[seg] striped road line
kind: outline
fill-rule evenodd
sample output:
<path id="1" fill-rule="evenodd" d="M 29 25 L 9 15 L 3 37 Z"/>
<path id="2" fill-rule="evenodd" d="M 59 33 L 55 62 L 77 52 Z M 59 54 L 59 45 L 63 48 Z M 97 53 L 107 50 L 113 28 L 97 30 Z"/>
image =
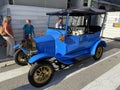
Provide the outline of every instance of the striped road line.
<path id="1" fill-rule="evenodd" d="M 83 88 L 82 90 L 115 90 L 119 87 L 120 83 L 120 64 L 117 65 L 111 69 L 107 72 L 102 75 L 92 82 Z"/>
<path id="2" fill-rule="evenodd" d="M 17 77 L 26 73 L 29 71 L 29 67 L 27 66 L 23 66 L 23 67 L 11 70 L 6 72 L 0 73 L 0 82 L 4 82 L 3 81 L 11 79 Z"/>

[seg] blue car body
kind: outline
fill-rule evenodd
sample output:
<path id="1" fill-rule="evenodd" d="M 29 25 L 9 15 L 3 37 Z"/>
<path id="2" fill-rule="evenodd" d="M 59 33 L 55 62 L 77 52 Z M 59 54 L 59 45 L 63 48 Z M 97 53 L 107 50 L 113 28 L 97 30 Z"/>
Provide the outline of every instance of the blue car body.
<path id="1" fill-rule="evenodd" d="M 100 30 L 95 31 L 97 32 L 91 33 L 86 33 L 79 35 L 68 35 L 67 32 L 69 24 L 68 20 L 71 13 L 66 11 L 66 13 L 63 12 L 62 14 L 60 13 L 48 13 L 49 16 L 48 21 L 48 27 L 44 35 L 42 36 L 37 37 L 33 38 L 36 44 L 36 49 L 38 50 L 37 54 L 31 57 L 28 61 L 29 64 L 32 64 L 36 62 L 41 61 L 45 58 L 54 57 L 60 62 L 68 65 L 74 63 L 74 62 L 73 58 L 80 57 L 78 56 L 83 56 L 89 54 L 94 57 L 96 49 L 98 46 L 99 45 L 106 46 L 106 43 L 100 39 L 101 28 L 96 28 Z M 66 25 L 64 29 L 50 28 L 49 27 L 50 17 L 55 15 L 61 15 L 66 16 Z M 61 35 L 62 36 L 64 37 L 64 40 L 60 40 Z M 27 50 L 26 52 L 24 48 L 23 51 L 26 55 Z M 17 44 L 16 49 L 18 46 Z M 92 14 L 94 13 L 89 13 Z M 100 14 L 102 14 L 101 12 Z M 80 15 L 82 15 L 81 13 Z"/>
<path id="2" fill-rule="evenodd" d="M 39 60 L 42 60 L 42 58 L 53 57 L 54 57 L 60 61 L 61 62 L 65 64 L 71 64 L 75 61 L 71 60 L 76 57 L 88 54 L 93 55 L 91 56 L 95 55 L 95 51 L 98 45 L 102 44 L 105 48 L 106 44 L 104 41 L 100 40 L 100 31 L 96 33 L 88 35 L 89 34 L 85 34 L 80 36 L 71 36 L 65 37 L 65 41 L 61 41 L 59 40 L 59 36 L 60 36 L 62 32 L 64 36 L 65 32 L 65 31 L 62 30 L 59 32 L 56 31 L 51 29 L 48 29 L 45 36 L 38 37 L 34 38 L 35 41 L 37 46 L 37 50 L 39 51 L 37 55 L 35 55 L 28 60 L 28 63 L 32 64 L 33 63 Z"/>

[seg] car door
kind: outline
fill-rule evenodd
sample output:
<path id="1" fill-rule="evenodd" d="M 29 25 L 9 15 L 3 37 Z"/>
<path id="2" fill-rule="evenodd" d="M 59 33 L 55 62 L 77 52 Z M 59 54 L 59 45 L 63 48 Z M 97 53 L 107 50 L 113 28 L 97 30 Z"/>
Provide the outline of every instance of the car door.
<path id="1" fill-rule="evenodd" d="M 67 36 L 65 40 L 66 46 L 67 50 L 66 48 L 67 52 L 67 53 L 71 53 L 78 52 L 81 50 L 85 49 L 89 43 L 88 41 L 89 37 L 88 39 L 87 35 L 83 34 L 84 35 L 72 36 Z"/>

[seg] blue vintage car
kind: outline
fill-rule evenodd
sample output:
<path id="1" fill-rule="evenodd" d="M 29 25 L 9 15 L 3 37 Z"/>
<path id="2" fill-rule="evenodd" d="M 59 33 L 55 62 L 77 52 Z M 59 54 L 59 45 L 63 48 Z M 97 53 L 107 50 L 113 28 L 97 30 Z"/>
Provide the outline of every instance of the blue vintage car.
<path id="1" fill-rule="evenodd" d="M 107 13 L 103 10 L 101 10 L 90 8 L 82 8 L 80 9 L 75 9 L 63 10 L 56 12 L 47 13 L 48 17 L 49 15 L 48 19 L 47 28 L 44 34 L 38 37 L 32 38 L 34 39 L 29 39 L 22 45 L 17 45 L 13 48 L 19 48 L 16 52 L 15 56 L 15 60 L 18 64 L 23 65 L 25 65 L 27 61 L 27 63 L 32 66 L 31 67 L 28 74 L 28 79 L 31 84 L 36 87 L 40 87 L 48 83 L 51 79 L 54 73 L 54 68 L 53 63 L 60 66 L 61 64 L 65 65 L 69 65 L 74 63 L 75 62 L 74 58 L 86 55 L 91 55 L 95 60 L 99 60 L 101 57 L 103 53 L 103 47 L 106 47 L 106 43 L 102 40 L 100 38 L 101 29 L 103 24 L 100 21 L 100 17 L 104 15 L 103 14 Z M 58 21 L 58 17 L 62 19 L 61 27 L 56 27 L 56 22 Z M 54 57 L 55 58 L 54 60 L 50 59 Z M 99 25 L 98 23 L 99 21 Z M 23 59 L 23 63 L 22 61 Z"/>

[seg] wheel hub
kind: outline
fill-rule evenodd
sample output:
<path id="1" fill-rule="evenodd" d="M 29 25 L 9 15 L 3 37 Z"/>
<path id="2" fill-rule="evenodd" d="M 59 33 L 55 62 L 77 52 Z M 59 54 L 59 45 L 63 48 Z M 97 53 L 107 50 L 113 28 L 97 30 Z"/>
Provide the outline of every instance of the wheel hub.
<path id="1" fill-rule="evenodd" d="M 35 82 L 39 83 L 43 83 L 47 81 L 50 77 L 52 73 L 51 69 L 47 66 L 41 66 L 43 67 L 39 67 L 35 72 L 34 77 Z"/>
<path id="2" fill-rule="evenodd" d="M 21 52 L 18 57 L 18 61 L 20 61 L 22 63 L 26 63 L 26 59 L 25 55 Z"/>
<path id="3" fill-rule="evenodd" d="M 97 50 L 96 57 L 99 58 L 101 56 L 102 52 L 102 48 L 100 46 Z"/>

